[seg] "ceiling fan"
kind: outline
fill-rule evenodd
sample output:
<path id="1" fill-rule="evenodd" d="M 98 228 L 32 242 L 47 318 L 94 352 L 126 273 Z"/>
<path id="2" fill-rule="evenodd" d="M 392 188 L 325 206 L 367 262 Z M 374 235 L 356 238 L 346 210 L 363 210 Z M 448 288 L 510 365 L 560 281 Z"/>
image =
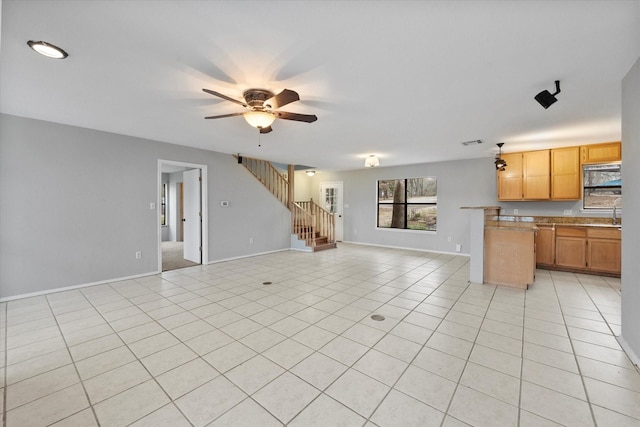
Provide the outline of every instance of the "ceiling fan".
<path id="1" fill-rule="evenodd" d="M 204 117 L 207 119 L 214 119 L 230 117 L 242 115 L 250 125 L 259 129 L 260 133 L 268 133 L 272 131 L 271 125 L 276 118 L 310 123 L 317 120 L 317 116 L 313 115 L 295 113 L 280 111 L 274 111 L 281 107 L 299 100 L 299 94 L 292 90 L 286 89 L 276 95 L 269 90 L 261 89 L 248 89 L 243 92 L 244 101 L 238 100 L 212 90 L 206 89 L 202 91 L 243 106 L 247 111 L 221 115 Z"/>

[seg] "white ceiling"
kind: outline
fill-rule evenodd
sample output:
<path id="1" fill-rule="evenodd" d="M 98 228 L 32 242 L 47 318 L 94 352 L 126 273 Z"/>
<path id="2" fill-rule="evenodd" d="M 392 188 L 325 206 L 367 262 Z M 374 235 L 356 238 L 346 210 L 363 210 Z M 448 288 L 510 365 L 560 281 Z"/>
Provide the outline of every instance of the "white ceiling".
<path id="1" fill-rule="evenodd" d="M 0 61 L 0 110 L 4 113 L 33 118 L 286 163 L 309 165 L 321 170 L 361 169 L 368 154 L 378 154 L 383 166 L 494 156 L 497 142 L 505 142 L 505 152 L 616 140 L 620 139 L 621 80 L 640 54 L 640 1 L 298 1 L 39 1 L 3 0 Z M 261 136 L 240 117 L 206 121 L 202 117 L 239 111 L 243 107 L 201 92 L 204 87 L 241 99 L 243 90 L 254 87 L 279 91 L 286 88 L 299 92 L 301 101 L 287 105 L 281 110 L 318 115 L 315 124 L 276 120 L 271 133 Z M 71 55 L 65 60 L 52 60 L 36 54 L 25 45 L 29 39 L 49 41 L 65 49 Z M 553 92 L 555 79 L 562 81 L 558 102 L 545 111 L 532 97 L 544 88 Z M 461 142 L 480 138 L 484 144 L 464 147 Z"/>

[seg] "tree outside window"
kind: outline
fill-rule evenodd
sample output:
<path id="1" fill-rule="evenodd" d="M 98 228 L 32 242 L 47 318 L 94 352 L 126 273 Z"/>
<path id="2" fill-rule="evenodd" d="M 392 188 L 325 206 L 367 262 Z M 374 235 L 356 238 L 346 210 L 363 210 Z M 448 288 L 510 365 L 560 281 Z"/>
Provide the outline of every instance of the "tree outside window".
<path id="1" fill-rule="evenodd" d="M 583 209 L 613 209 L 614 205 L 617 208 L 621 207 L 622 189 L 622 177 L 621 164 L 617 163 L 613 164 L 605 164 L 583 165 Z"/>
<path id="2" fill-rule="evenodd" d="M 390 228 L 415 230 L 436 231 L 437 225 L 437 182 L 436 177 L 414 178 L 386 180 L 378 181 L 378 213 L 377 227 L 382 228 Z"/>

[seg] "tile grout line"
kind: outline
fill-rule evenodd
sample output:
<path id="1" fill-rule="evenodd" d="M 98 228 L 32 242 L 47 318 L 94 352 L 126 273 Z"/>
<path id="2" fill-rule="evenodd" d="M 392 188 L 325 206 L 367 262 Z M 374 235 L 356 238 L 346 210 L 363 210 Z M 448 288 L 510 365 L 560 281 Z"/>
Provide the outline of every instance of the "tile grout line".
<path id="1" fill-rule="evenodd" d="M 86 399 L 88 404 L 91 409 L 94 419 L 99 427 L 101 425 L 90 399 L 84 383 L 81 377 L 74 360 L 71 354 L 67 340 L 65 336 L 55 313 L 51 305 L 49 298 L 45 295 L 45 299 L 58 328 L 62 339 L 65 345 L 65 349 L 73 366 L 79 382 L 83 390 Z M 70 417 L 85 410 L 86 408 L 81 409 L 81 410 L 67 416 L 68 417 L 53 421 L 57 422 Z M 65 388 L 69 388 L 76 384 L 72 384 Z M 55 392 L 48 394 L 49 396 Z"/>
<path id="2" fill-rule="evenodd" d="M 491 285 L 494 286 L 492 294 L 486 309 L 483 315 L 482 320 L 478 328 L 478 332 L 477 332 L 468 355 L 465 361 L 464 366 L 456 383 L 456 385 L 450 399 L 445 412 L 445 416 L 441 423 L 441 427 L 443 427 L 446 419 L 448 415 L 454 418 L 453 415 L 449 415 L 449 411 L 459 387 L 460 387 L 460 382 L 467 368 L 471 354 L 473 350 L 477 343 L 477 339 L 482 329 L 483 324 L 486 319 L 486 314 L 495 295 L 497 289 L 497 285 Z M 467 287 L 464 292 L 472 285 L 470 280 Z M 479 393 L 486 394 L 481 392 Z"/>
<path id="3" fill-rule="evenodd" d="M 578 361 L 573 342 L 569 333 L 568 326 L 566 323 L 565 314 L 564 315 L 563 305 L 558 294 L 558 290 L 556 285 L 556 281 L 551 274 L 551 279 L 553 286 L 554 291 L 562 317 L 564 325 L 569 341 L 580 380 L 585 394 L 586 402 L 588 406 L 592 421 L 594 426 L 598 425 L 589 396 L 589 395 L 579 362 Z M 571 273 L 576 279 L 580 283 L 575 273 Z"/>

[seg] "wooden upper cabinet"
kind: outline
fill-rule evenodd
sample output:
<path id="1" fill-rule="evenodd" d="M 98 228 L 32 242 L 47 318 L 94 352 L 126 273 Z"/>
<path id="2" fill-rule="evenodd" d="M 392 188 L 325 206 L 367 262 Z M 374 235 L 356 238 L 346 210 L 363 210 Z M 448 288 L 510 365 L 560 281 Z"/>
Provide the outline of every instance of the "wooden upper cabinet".
<path id="1" fill-rule="evenodd" d="M 575 147 L 551 149 L 551 200 L 579 200 L 581 197 L 581 181 L 580 158 L 580 147 Z"/>
<path id="2" fill-rule="evenodd" d="M 510 153 L 508 154 L 502 154 L 502 158 L 507 164 L 505 171 L 498 171 L 498 200 L 505 201 L 518 200 L 522 200 L 523 196 L 523 157 L 522 153 Z"/>
<path id="3" fill-rule="evenodd" d="M 550 197 L 550 150 L 541 150 L 537 151 L 523 152 L 523 199 L 528 200 L 548 200 Z"/>
<path id="4" fill-rule="evenodd" d="M 605 143 L 581 146 L 581 164 L 608 162 L 617 161 L 621 161 L 621 142 L 611 142 Z"/>

